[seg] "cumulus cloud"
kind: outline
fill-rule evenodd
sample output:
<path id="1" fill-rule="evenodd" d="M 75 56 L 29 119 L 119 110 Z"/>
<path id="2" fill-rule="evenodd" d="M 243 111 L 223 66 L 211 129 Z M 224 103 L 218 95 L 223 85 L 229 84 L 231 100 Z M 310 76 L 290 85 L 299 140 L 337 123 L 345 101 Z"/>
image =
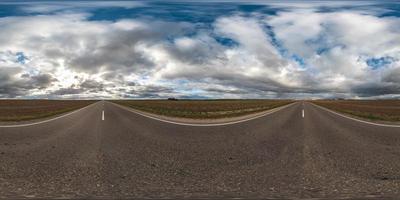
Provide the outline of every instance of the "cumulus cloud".
<path id="1" fill-rule="evenodd" d="M 129 82 L 129 76 L 137 76 L 148 73 L 155 64 L 143 51 L 147 46 L 162 43 L 164 39 L 174 35 L 183 35 L 191 30 L 191 25 L 187 23 L 175 23 L 159 21 L 122 20 L 115 22 L 105 22 L 87 21 L 85 14 L 65 14 L 53 16 L 19 17 L 0 18 L 0 23 L 4 30 L 0 34 L 1 42 L 0 47 L 15 55 L 15 52 L 22 52 L 30 62 L 25 64 L 20 70 L 25 70 L 28 75 L 31 71 L 51 73 L 59 79 L 59 85 L 53 88 L 55 95 L 77 94 L 89 84 L 78 85 L 82 77 L 87 79 L 103 77 L 107 81 L 123 82 L 126 77 Z M 17 63 L 15 56 L 11 58 L 4 58 L 10 62 Z M 165 29 L 172 29 L 166 33 Z M 11 71 L 5 74 L 11 75 Z"/>
<path id="2" fill-rule="evenodd" d="M 271 2 L 270 7 L 276 9 L 277 14 L 257 12 L 247 13 L 230 13 L 216 18 L 208 24 L 171 20 L 152 17 L 119 19 L 111 21 L 101 20 L 95 21 L 90 19 L 90 8 L 106 8 L 115 6 L 105 2 L 80 2 L 68 3 L 47 3 L 49 13 L 35 4 L 25 12 L 39 12 L 41 15 L 13 16 L 0 18 L 0 97 L 5 98 L 24 97 L 77 98 L 164 98 L 168 97 L 225 98 L 261 98 L 346 97 L 397 97 L 400 93 L 400 21 L 398 17 L 379 17 L 372 13 L 349 10 L 320 11 L 317 7 L 298 2 L 285 6 L 278 2 Z M 131 8 L 142 5 L 123 1 L 118 7 Z M 339 4 L 332 7 L 350 6 Z"/>
<path id="3" fill-rule="evenodd" d="M 400 38 L 399 19 L 390 17 L 379 17 L 349 12 L 320 13 L 307 10 L 299 10 L 301 11 L 283 12 L 275 16 L 271 16 L 266 19 L 271 26 L 277 38 L 288 52 L 290 56 L 300 56 L 307 68 L 306 72 L 313 74 L 314 79 L 321 84 L 312 87 L 320 87 L 325 88 L 327 92 L 332 91 L 336 91 L 347 92 L 351 95 L 367 95 L 398 94 L 400 91 L 392 84 L 386 84 L 383 79 L 382 74 L 386 74 L 388 70 L 392 70 L 397 67 L 400 53 Z M 392 57 L 392 67 L 383 65 L 374 68 L 368 65 L 368 58 Z"/>
<path id="4" fill-rule="evenodd" d="M 19 62 L 17 55 L 10 52 L 0 52 L 0 98 L 6 98 L 23 97 L 32 93 L 38 92 L 40 90 L 45 89 L 53 84 L 56 80 L 51 74 L 36 72 L 28 73 L 24 66 Z"/>
<path id="5" fill-rule="evenodd" d="M 25 74 L 21 75 L 21 71 L 20 68 L 15 67 L 9 67 L 7 68 L 0 68 L 0 97 L 8 98 L 21 97 L 28 95 L 32 92 L 39 91 L 37 90 L 45 89 L 50 86 L 55 79 L 50 75 L 48 74 L 29 75 Z"/>
<path id="6" fill-rule="evenodd" d="M 301 69 L 294 63 L 283 58 L 272 44 L 271 40 L 264 29 L 265 24 L 260 21 L 250 18 L 235 15 L 234 16 L 219 18 L 213 25 L 213 34 L 235 41 L 238 44 L 233 46 L 220 44 L 216 39 L 203 33 L 189 38 L 177 38 L 173 44 L 174 48 L 162 46 L 155 46 L 147 49 L 148 55 L 152 56 L 158 65 L 159 70 L 155 73 L 155 77 L 159 79 L 180 79 L 189 80 L 195 82 L 206 82 L 215 86 L 234 87 L 238 90 L 247 91 L 247 95 L 254 97 L 258 95 L 259 98 L 266 92 L 270 92 L 276 94 L 285 92 L 298 87 L 304 81 L 301 73 Z M 182 54 L 183 51 L 190 53 Z M 198 89 L 202 88 L 198 85 Z"/>

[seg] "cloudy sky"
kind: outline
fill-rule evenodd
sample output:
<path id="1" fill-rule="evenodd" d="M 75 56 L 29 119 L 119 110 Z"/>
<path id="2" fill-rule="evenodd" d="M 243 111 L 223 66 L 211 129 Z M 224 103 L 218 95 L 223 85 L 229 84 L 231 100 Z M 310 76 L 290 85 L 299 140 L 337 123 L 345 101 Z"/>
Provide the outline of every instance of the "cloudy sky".
<path id="1" fill-rule="evenodd" d="M 233 1 L 227 0 L 188 1 L 0 1 L 0 98 L 164 98 L 168 97 L 187 98 L 330 98 L 334 97 L 357 98 L 400 98 L 400 3 L 395 1 Z"/>

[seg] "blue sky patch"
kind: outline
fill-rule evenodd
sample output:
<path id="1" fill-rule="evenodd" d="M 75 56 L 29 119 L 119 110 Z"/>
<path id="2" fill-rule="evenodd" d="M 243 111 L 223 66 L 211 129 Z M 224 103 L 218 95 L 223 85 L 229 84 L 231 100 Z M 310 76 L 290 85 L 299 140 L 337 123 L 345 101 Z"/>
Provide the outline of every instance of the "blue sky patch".
<path id="1" fill-rule="evenodd" d="M 239 43 L 232 39 L 225 37 L 221 37 L 215 36 L 215 40 L 222 45 L 229 47 L 234 47 L 239 45 Z"/>
<path id="2" fill-rule="evenodd" d="M 25 62 L 28 58 L 25 56 L 23 52 L 17 52 L 16 55 L 17 62 L 21 64 L 25 64 Z"/>
<path id="3" fill-rule="evenodd" d="M 384 67 L 389 64 L 391 64 L 394 60 L 394 58 L 390 57 L 381 57 L 377 58 L 370 58 L 366 60 L 367 65 L 372 69 L 375 70 Z"/>
<path id="4" fill-rule="evenodd" d="M 292 55 L 292 59 L 298 63 L 301 68 L 305 68 L 306 66 L 305 60 L 299 56 L 297 55 Z"/>

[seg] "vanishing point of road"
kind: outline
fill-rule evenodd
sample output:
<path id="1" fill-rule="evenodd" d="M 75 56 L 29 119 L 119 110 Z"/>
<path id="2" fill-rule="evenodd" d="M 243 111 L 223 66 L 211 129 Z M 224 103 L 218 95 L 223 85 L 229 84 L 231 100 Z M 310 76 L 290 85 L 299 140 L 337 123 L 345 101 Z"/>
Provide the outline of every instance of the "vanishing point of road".
<path id="1" fill-rule="evenodd" d="M 0 127 L 0 198 L 129 198 L 246 198 L 335 197 L 392 197 L 400 195 L 400 128 L 370 124 L 346 118 L 307 102 L 297 102 L 267 115 L 251 120 L 238 123 L 218 126 L 192 126 L 173 124 L 149 118 L 138 114 L 109 102 L 101 101 L 65 116 L 49 121 L 26 126 Z"/>

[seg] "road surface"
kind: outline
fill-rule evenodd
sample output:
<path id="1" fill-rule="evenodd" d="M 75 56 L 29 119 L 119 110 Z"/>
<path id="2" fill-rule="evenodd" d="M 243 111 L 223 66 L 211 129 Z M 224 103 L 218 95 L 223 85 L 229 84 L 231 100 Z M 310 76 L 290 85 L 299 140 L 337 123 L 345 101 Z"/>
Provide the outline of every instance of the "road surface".
<path id="1" fill-rule="evenodd" d="M 108 102 L 98 102 L 70 115 L 48 122 L 29 126 L 0 128 L 0 197 L 85 198 L 138 198 L 142 197 L 157 198 L 195 198 L 205 197 L 209 198 L 264 197 L 268 198 L 301 197 L 357 197 L 380 196 L 394 197 L 400 195 L 400 128 L 375 126 L 345 118 L 306 102 L 299 102 L 271 114 L 245 122 L 223 126 L 201 127 L 177 125 L 159 121 L 142 116 Z"/>

